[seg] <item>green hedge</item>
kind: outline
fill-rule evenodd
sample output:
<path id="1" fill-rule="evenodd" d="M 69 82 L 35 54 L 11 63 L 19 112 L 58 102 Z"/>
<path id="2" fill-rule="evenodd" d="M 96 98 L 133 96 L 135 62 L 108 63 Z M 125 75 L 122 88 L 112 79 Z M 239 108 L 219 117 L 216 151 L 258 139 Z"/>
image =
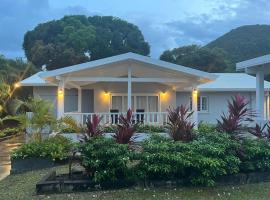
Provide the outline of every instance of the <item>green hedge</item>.
<path id="1" fill-rule="evenodd" d="M 6 128 L 0 131 L 0 138 L 7 137 L 8 136 L 15 135 L 21 133 L 21 130 L 18 128 Z"/>
<path id="2" fill-rule="evenodd" d="M 62 160 L 67 158 L 70 150 L 71 150 L 72 146 L 72 142 L 68 139 L 62 136 L 56 136 L 44 140 L 42 141 L 32 141 L 26 144 L 24 144 L 14 151 L 11 156 L 12 159 L 16 159 L 32 157 L 46 157 L 50 158 L 54 160 Z"/>

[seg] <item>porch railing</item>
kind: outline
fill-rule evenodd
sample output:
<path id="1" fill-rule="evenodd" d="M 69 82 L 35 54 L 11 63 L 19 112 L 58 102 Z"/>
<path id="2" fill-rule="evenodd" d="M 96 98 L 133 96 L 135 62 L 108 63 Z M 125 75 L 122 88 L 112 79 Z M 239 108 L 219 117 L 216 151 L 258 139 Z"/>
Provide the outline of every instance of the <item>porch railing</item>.
<path id="1" fill-rule="evenodd" d="M 64 114 L 66 116 L 70 116 L 74 119 L 79 123 L 81 124 L 85 124 L 88 117 L 92 120 L 94 114 L 99 115 L 97 116 L 102 117 L 101 123 L 102 125 L 109 124 L 116 124 L 119 122 L 119 118 L 121 114 L 125 115 L 127 113 L 83 113 L 73 112 L 69 112 Z M 134 112 L 133 115 L 133 120 L 135 121 L 139 121 L 145 124 L 154 125 L 163 125 L 167 123 L 168 119 L 167 112 Z"/>

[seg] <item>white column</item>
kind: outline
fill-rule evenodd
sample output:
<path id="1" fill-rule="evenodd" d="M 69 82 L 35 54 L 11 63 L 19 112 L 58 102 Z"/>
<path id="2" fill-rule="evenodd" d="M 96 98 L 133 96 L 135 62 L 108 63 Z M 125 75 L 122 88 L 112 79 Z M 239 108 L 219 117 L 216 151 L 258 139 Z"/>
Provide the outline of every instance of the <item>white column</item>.
<path id="1" fill-rule="evenodd" d="M 80 88 L 78 88 L 78 112 L 81 112 L 82 110 L 82 89 Z"/>
<path id="2" fill-rule="evenodd" d="M 198 102 L 198 92 L 196 88 L 193 88 L 192 93 L 192 109 L 193 113 L 192 118 L 193 116 L 193 122 L 195 123 L 195 127 L 193 128 L 198 129 L 198 107 L 197 109 Z"/>
<path id="3" fill-rule="evenodd" d="M 62 80 L 61 79 L 58 85 L 57 98 L 57 118 L 59 119 L 64 116 L 64 102 L 65 90 L 64 81 Z"/>
<path id="4" fill-rule="evenodd" d="M 132 102 L 131 98 L 132 100 L 132 94 L 131 96 L 132 87 L 131 89 L 132 85 L 131 87 L 132 83 L 131 72 L 131 68 L 129 65 L 128 70 L 128 94 L 127 99 L 128 97 L 127 101 L 128 99 L 127 108 L 127 109 L 131 109 L 132 104 L 131 100 Z"/>
<path id="5" fill-rule="evenodd" d="M 262 71 L 258 71 L 256 74 L 256 111 L 257 117 L 256 121 L 259 122 L 263 120 L 264 118 L 264 73 Z"/>

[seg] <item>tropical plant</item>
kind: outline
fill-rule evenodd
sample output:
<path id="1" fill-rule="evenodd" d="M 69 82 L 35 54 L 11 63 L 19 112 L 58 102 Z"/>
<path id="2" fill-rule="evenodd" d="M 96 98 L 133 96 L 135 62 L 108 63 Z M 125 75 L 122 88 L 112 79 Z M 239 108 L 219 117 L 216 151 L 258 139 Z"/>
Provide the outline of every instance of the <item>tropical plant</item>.
<path id="1" fill-rule="evenodd" d="M 97 137 L 81 145 L 80 150 L 82 157 L 82 166 L 84 167 L 95 183 L 99 183 L 101 184 L 105 182 L 110 183 L 120 180 L 125 180 L 129 178 L 132 171 L 128 166 L 131 161 L 132 156 L 132 152 L 129 150 L 128 145 L 124 144 L 117 144 L 114 140 L 107 138 L 101 137 Z"/>
<path id="2" fill-rule="evenodd" d="M 127 112 L 126 116 L 122 115 L 120 115 L 119 120 L 119 124 L 117 125 L 117 129 L 115 135 L 114 133 L 113 137 L 117 143 L 122 144 L 130 144 L 134 143 L 135 138 L 134 135 L 137 130 L 140 123 L 141 122 L 133 121 L 133 114 L 131 109 L 130 108 Z"/>
<path id="3" fill-rule="evenodd" d="M 189 112 L 189 108 L 183 105 L 182 105 L 174 109 L 175 108 L 170 108 L 166 111 L 168 111 L 168 121 L 169 119 L 168 126 L 169 134 L 173 139 L 175 141 L 181 141 L 188 142 L 194 139 L 195 135 L 193 131 L 193 129 L 195 125 L 195 123 L 191 122 L 190 119 L 193 113 L 193 112 L 187 113 Z"/>
<path id="4" fill-rule="evenodd" d="M 86 133 L 83 134 L 82 141 L 88 141 L 92 138 L 96 137 L 101 136 L 103 135 L 103 131 L 101 130 L 99 125 L 102 118 L 95 114 L 92 117 L 92 122 L 90 117 L 87 118 L 86 125 L 87 129 L 86 127 Z"/>
<path id="5" fill-rule="evenodd" d="M 60 132 L 65 133 L 80 133 L 82 130 L 83 129 L 82 126 L 77 123 L 77 121 L 70 116 L 65 116 L 63 117 L 58 120 L 57 121 L 57 126 L 58 126 L 57 128 Z"/>
<path id="6" fill-rule="evenodd" d="M 46 139 L 42 141 L 33 140 L 26 144 L 24 144 L 14 151 L 11 156 L 12 159 L 22 159 L 32 157 L 32 158 L 41 157 L 51 158 L 53 160 L 62 160 L 68 158 L 69 153 L 73 146 L 72 142 L 68 139 L 62 136 L 54 136 L 56 137 L 51 137 Z"/>
<path id="7" fill-rule="evenodd" d="M 247 121 L 251 122 L 253 117 L 255 116 L 253 111 L 251 110 L 247 107 L 249 102 L 245 99 L 245 97 L 238 95 L 237 95 L 233 97 L 231 101 L 228 101 L 228 112 L 227 116 L 223 111 L 222 117 L 221 115 L 221 120 L 217 120 L 217 127 L 220 132 L 225 132 L 231 134 L 236 134 L 240 132 L 243 128 L 243 122 Z"/>
<path id="8" fill-rule="evenodd" d="M 266 137 L 265 129 L 267 125 L 267 123 L 263 124 L 263 125 L 256 123 L 255 127 L 250 127 L 248 130 L 248 132 L 255 136 L 259 138 L 263 138 Z"/>

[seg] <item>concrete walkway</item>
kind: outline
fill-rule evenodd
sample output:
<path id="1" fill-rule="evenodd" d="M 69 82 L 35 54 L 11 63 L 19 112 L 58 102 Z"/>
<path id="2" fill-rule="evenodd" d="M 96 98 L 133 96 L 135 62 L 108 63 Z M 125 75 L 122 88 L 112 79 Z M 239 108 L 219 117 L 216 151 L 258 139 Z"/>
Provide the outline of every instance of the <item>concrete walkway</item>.
<path id="1" fill-rule="evenodd" d="M 0 181 L 10 174 L 11 163 L 10 162 L 10 154 L 12 151 L 13 150 L 19 146 L 25 141 L 24 136 L 17 136 L 10 139 L 0 142 Z"/>

